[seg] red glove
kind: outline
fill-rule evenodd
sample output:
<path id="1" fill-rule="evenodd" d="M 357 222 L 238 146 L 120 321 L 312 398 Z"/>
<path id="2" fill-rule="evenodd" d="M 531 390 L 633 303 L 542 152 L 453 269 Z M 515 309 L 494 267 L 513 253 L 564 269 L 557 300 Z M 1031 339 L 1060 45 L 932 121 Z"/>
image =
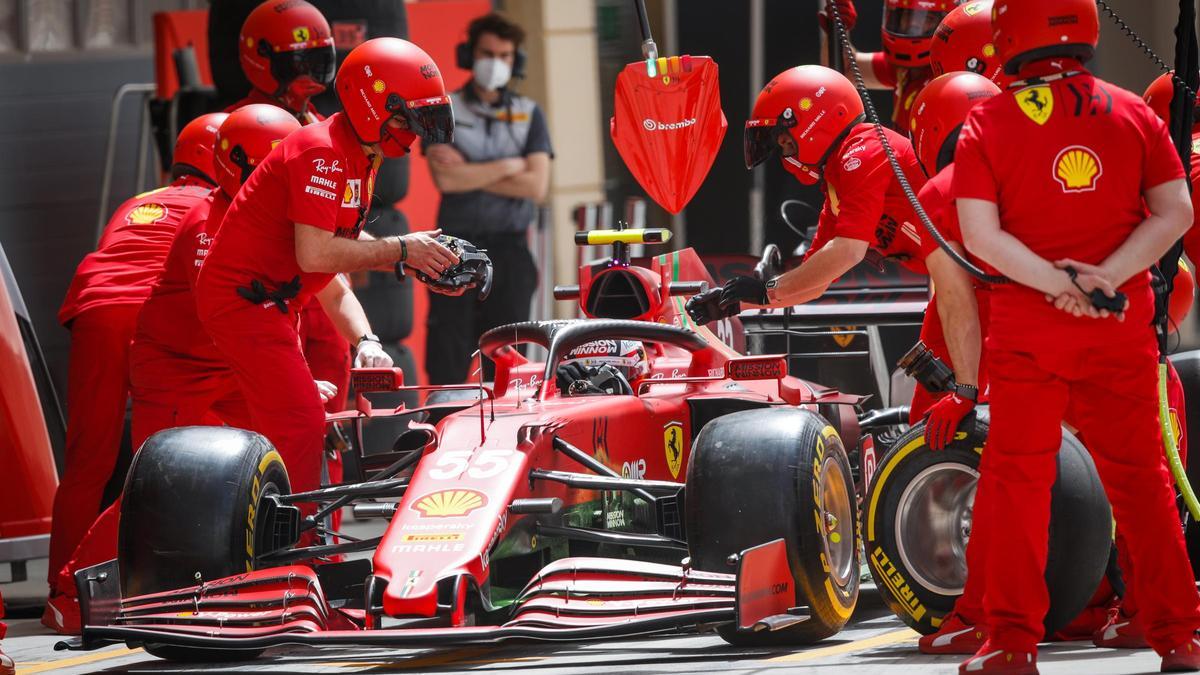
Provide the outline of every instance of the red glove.
<path id="1" fill-rule="evenodd" d="M 857 20 L 857 12 L 852 0 L 826 0 L 826 4 L 824 9 L 818 12 L 818 20 L 821 27 L 827 34 L 830 33 L 830 27 L 833 22 L 833 13 L 828 4 L 836 2 L 839 16 L 847 33 L 853 29 Z"/>
<path id="2" fill-rule="evenodd" d="M 952 442 L 956 431 L 963 420 L 974 411 L 977 402 L 961 397 L 957 393 L 953 393 L 942 398 L 932 405 L 926 415 L 926 425 L 925 436 L 928 446 L 933 450 L 938 451 L 943 449 Z"/>

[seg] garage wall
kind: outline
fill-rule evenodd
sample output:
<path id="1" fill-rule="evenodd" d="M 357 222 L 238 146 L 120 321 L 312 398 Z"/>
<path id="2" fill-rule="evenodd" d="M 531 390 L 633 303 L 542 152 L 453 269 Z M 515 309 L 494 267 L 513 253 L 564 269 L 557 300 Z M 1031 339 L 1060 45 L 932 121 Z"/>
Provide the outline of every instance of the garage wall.
<path id="1" fill-rule="evenodd" d="M 151 17 L 154 11 L 200 7 L 202 0 L 92 0 L 84 3 L 67 0 L 19 0 L 0 4 L 0 212 L 0 238 L 21 287 L 61 396 L 65 388 L 68 334 L 54 319 L 76 265 L 94 247 L 104 151 L 112 95 L 122 83 L 153 82 Z M 110 201 L 111 207 L 135 193 L 134 172 L 137 138 L 137 105 L 131 101 L 124 107 Z"/>

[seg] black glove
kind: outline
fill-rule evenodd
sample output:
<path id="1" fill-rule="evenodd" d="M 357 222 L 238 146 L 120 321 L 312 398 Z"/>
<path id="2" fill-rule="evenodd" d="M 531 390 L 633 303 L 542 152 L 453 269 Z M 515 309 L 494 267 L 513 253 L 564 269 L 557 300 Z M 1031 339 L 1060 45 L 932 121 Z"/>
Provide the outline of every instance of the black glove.
<path id="1" fill-rule="evenodd" d="M 745 301 L 755 304 L 764 305 L 768 303 L 766 282 L 756 277 L 739 275 L 728 280 L 722 289 L 720 299 L 720 306 L 724 308 Z"/>
<path id="2" fill-rule="evenodd" d="M 726 307 L 722 307 L 721 300 L 724 289 L 720 287 L 716 287 L 694 296 L 687 301 L 685 308 L 692 321 L 696 324 L 702 326 L 710 322 L 740 313 L 740 302 Z"/>
<path id="3" fill-rule="evenodd" d="M 572 384 L 578 381 L 586 381 L 589 376 L 588 369 L 580 363 L 568 363 L 559 366 L 556 370 L 556 383 L 558 388 L 561 393 L 565 394 L 569 392 Z"/>

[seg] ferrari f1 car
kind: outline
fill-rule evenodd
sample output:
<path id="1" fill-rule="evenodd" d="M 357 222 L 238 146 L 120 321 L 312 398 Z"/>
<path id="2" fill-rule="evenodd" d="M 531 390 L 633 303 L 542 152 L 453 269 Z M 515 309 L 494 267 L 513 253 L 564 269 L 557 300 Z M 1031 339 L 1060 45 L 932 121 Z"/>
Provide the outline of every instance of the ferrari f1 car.
<path id="1" fill-rule="evenodd" d="M 506 325 L 482 336 L 479 354 L 495 363 L 494 385 L 406 386 L 398 370 L 355 371 L 356 408 L 328 419 L 355 429 L 383 416 L 408 415 L 408 428 L 386 452 L 359 452 L 360 479 L 294 494 L 281 458 L 262 436 L 233 428 L 193 427 L 161 431 L 140 448 L 125 485 L 118 559 L 79 572 L 84 649 L 124 640 L 170 659 L 245 658 L 282 644 L 425 646 L 510 639 L 578 640 L 710 628 L 734 644 L 806 644 L 837 634 L 855 609 L 861 577 L 855 487 L 844 443 L 857 444 L 856 397 L 790 377 L 783 357 L 744 356 L 685 316 L 682 300 L 712 281 L 691 249 L 654 257 L 647 268 L 630 264 L 627 246 L 667 240 L 663 230 L 581 232 L 580 244 L 613 244 L 613 258 L 582 267 L 578 286 L 556 288 L 558 299 L 577 299 L 587 319 Z M 388 522 L 382 536 L 359 541 L 338 531 L 329 516 L 344 508 Z M 370 393 L 432 389 L 421 408 L 375 409 Z M 626 370 L 588 359 L 631 344 L 639 361 Z M 529 361 L 517 348 L 524 343 L 543 348 L 545 361 Z M 731 343 L 743 340 L 736 319 L 723 328 Z M 347 554 L 365 551 L 371 558 L 347 559 Z"/>

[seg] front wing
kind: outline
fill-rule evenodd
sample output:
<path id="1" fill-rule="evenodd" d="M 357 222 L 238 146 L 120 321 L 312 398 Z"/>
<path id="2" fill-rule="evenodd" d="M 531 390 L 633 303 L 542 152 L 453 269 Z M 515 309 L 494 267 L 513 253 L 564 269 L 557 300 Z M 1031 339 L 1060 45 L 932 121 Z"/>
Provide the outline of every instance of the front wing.
<path id="1" fill-rule="evenodd" d="M 127 598 L 120 597 L 117 560 L 79 571 L 84 624 L 81 640 L 60 643 L 55 648 L 92 649 L 114 642 L 143 643 L 199 648 L 256 650 L 283 645 L 336 646 L 341 645 L 420 646 L 492 643 L 515 639 L 554 641 L 583 641 L 700 629 L 708 625 L 736 623 L 741 631 L 779 630 L 807 620 L 807 609 L 798 607 L 782 539 L 749 549 L 738 556 L 737 574 L 706 573 L 675 566 L 607 558 L 569 558 L 552 563 L 541 570 L 520 594 L 507 621 L 499 625 L 362 629 L 361 612 L 329 607 L 314 569 L 303 564 L 260 570 L 173 591 Z"/>

